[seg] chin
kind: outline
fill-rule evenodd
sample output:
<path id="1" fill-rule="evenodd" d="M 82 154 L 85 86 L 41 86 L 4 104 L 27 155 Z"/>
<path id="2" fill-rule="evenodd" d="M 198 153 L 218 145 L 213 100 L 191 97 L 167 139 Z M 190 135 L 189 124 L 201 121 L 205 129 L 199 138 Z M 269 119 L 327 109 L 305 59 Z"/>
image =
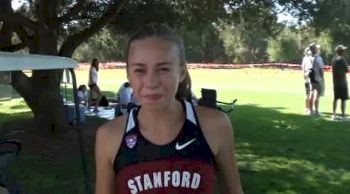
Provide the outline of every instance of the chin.
<path id="1" fill-rule="evenodd" d="M 149 110 L 161 110 L 166 108 L 170 105 L 171 101 L 170 100 L 160 99 L 161 100 L 153 101 L 145 101 L 142 103 L 141 104 L 142 107 L 146 107 L 148 111 Z"/>
<path id="2" fill-rule="evenodd" d="M 142 104 L 141 107 L 147 110 L 152 111 L 158 111 L 162 110 L 167 106 L 165 106 L 162 104 L 154 104 L 144 103 L 146 104 Z"/>

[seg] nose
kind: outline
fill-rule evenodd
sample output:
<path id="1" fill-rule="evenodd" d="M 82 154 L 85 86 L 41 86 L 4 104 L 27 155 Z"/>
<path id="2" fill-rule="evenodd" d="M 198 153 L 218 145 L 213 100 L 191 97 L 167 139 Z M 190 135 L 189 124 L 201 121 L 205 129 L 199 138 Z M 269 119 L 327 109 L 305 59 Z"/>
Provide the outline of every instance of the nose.
<path id="1" fill-rule="evenodd" d="M 152 71 L 149 71 L 146 75 L 144 81 L 145 87 L 148 89 L 153 89 L 151 90 L 158 88 L 159 84 L 160 84 L 159 82 L 159 78 L 156 72 Z"/>

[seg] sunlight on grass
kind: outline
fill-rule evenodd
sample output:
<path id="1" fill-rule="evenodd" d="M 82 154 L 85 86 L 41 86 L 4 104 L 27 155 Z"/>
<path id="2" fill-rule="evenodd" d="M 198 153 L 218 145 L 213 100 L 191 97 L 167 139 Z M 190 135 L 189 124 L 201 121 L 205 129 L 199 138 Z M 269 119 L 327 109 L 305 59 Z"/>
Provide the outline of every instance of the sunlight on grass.
<path id="1" fill-rule="evenodd" d="M 0 107 L 1 105 L 0 113 L 15 113 L 24 112 L 29 110 L 27 105 L 26 104 L 23 100 L 22 98 L 16 98 L 18 99 L 13 99 L 4 101 L 0 101 Z"/>
<path id="2" fill-rule="evenodd" d="M 33 115 L 28 107 L 22 98 L 15 98 L 17 99 L 13 99 L 4 101 L 0 101 L 0 124 L 5 122 L 12 121 L 16 120 L 20 118 L 22 119 L 29 118 L 33 117 Z"/>
<path id="3" fill-rule="evenodd" d="M 344 191 L 350 189 L 349 180 L 350 173 L 349 170 L 341 168 L 336 169 L 327 167 L 325 165 L 305 160 L 282 157 L 267 157 L 249 154 L 240 154 L 238 158 L 240 170 L 243 176 L 246 174 L 253 173 L 255 177 L 262 176 L 258 184 L 267 185 L 274 183 L 283 193 L 293 192 L 294 187 L 296 191 L 302 189 L 303 186 L 294 185 L 297 182 L 308 187 L 310 191 L 314 190 L 319 191 L 314 193 L 330 193 L 339 189 L 344 190 Z M 275 193 L 276 191 L 270 191 L 266 193 Z M 264 177 L 271 177 L 264 180 Z M 324 185 L 329 185 L 325 189 Z M 267 173 L 270 176 L 266 176 Z M 290 180 L 295 180 L 296 182 Z"/>
<path id="4" fill-rule="evenodd" d="M 298 125 L 296 125 L 290 122 L 283 120 L 272 120 L 272 121 L 274 124 L 274 128 L 281 129 L 291 130 L 295 130 L 298 129 Z"/>

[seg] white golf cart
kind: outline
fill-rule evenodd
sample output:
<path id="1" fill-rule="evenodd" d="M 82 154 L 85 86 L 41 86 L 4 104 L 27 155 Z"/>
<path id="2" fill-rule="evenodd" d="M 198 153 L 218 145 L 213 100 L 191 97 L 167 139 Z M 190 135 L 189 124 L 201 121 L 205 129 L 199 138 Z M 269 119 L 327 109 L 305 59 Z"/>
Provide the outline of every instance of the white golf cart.
<path id="1" fill-rule="evenodd" d="M 80 118 L 79 103 L 78 104 L 76 77 L 75 78 L 74 68 L 78 66 L 77 62 L 69 58 L 54 56 L 36 55 L 4 52 L 0 52 L 0 69 L 2 80 L 2 82 L 10 81 L 6 84 L 10 84 L 11 76 L 11 71 L 36 70 L 64 69 L 66 69 L 70 72 L 72 79 L 75 107 L 75 113 L 77 118 Z M 21 149 L 21 145 L 19 141 L 11 139 L 3 139 L 0 135 L 0 148 L 4 146 L 4 150 L 0 150 L 0 193 L 19 194 L 19 190 L 16 188 L 11 188 L 11 185 L 6 185 L 6 178 L 4 173 L 7 169 L 8 163 L 14 160 L 19 153 Z M 81 157 L 81 161 L 84 175 L 85 186 L 85 190 L 87 194 L 91 194 L 91 187 L 89 181 L 89 176 L 87 168 L 87 162 L 84 149 L 84 142 L 83 142 L 80 119 L 76 119 L 76 128 L 78 133 L 78 137 Z M 5 84 L 0 82 L 3 86 Z M 2 178 L 4 182 L 1 182 Z"/>

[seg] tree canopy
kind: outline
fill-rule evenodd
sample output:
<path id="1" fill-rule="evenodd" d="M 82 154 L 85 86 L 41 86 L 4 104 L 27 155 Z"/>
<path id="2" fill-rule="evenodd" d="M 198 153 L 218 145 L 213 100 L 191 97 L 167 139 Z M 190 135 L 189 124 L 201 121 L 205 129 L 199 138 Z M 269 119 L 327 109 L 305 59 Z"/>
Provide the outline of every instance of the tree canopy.
<path id="1" fill-rule="evenodd" d="M 124 0 L 28 0 L 18 9 L 14 10 L 11 6 L 11 0 L 2 0 L 0 10 L 0 50 L 27 52 L 35 54 L 53 55 L 71 57 L 78 46 L 82 44 L 75 56 L 84 60 L 89 60 L 85 56 L 91 56 L 90 49 L 99 49 L 100 53 L 96 52 L 99 57 L 105 60 L 114 60 L 123 57 L 121 45 L 125 36 L 147 22 L 164 22 L 177 29 L 184 38 L 187 49 L 187 57 L 189 61 L 198 62 L 204 61 L 211 62 L 258 62 L 267 60 L 269 56 L 267 52 L 270 40 L 285 40 L 277 38 L 281 32 L 285 32 L 285 28 L 290 28 L 277 22 L 278 12 L 287 11 L 299 19 L 299 26 L 312 26 L 315 30 L 316 38 L 323 36 L 323 40 L 330 44 L 341 43 L 349 45 L 349 1 L 345 0 L 293 0 L 195 0 L 191 1 L 181 0 L 136 0 L 132 1 Z M 67 128 L 67 122 L 65 118 L 59 88 L 63 70 L 43 70 L 41 71 L 33 71 L 31 78 L 22 72 L 13 72 L 12 85 L 24 99 L 33 112 L 36 122 L 40 124 L 39 128 L 55 131 L 62 128 Z M 300 41 L 296 44 L 299 52 L 304 45 Z M 280 46 L 292 45 L 284 43 Z M 284 51 L 289 52 L 289 48 Z M 334 22 L 331 18 L 335 18 Z"/>

